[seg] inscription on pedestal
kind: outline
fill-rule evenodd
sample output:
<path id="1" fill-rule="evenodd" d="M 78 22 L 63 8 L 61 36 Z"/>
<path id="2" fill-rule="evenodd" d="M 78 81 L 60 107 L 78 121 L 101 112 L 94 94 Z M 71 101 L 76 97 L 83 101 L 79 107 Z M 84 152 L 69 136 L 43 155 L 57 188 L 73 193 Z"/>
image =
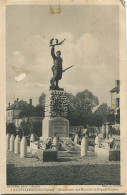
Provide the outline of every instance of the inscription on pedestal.
<path id="1" fill-rule="evenodd" d="M 69 122 L 68 120 L 61 117 L 57 117 L 53 118 L 46 117 L 43 122 L 44 126 L 43 124 L 43 137 L 53 137 L 55 134 L 56 132 L 57 136 L 62 137 L 68 137 L 69 135 Z"/>
<path id="2" fill-rule="evenodd" d="M 56 133 L 62 134 L 66 134 L 67 133 L 68 125 L 67 121 L 59 121 L 55 120 L 53 121 L 52 119 L 52 126 L 51 124 L 53 131 L 54 135 Z"/>

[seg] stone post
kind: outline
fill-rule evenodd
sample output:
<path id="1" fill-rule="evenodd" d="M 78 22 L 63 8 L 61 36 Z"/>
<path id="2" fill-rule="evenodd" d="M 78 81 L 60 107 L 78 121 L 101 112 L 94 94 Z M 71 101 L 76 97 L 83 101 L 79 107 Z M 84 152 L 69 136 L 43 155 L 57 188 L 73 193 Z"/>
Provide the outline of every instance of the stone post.
<path id="1" fill-rule="evenodd" d="M 27 137 L 23 136 L 20 144 L 20 158 L 24 158 L 27 157 L 27 143 L 26 138 Z"/>
<path id="2" fill-rule="evenodd" d="M 110 128 L 109 124 L 106 124 L 106 138 L 109 139 Z"/>
<path id="3" fill-rule="evenodd" d="M 100 139 L 98 135 L 98 133 L 95 139 L 95 155 L 97 152 L 97 148 L 101 147 L 100 146 Z"/>
<path id="4" fill-rule="evenodd" d="M 7 133 L 6 138 L 6 149 L 9 149 L 10 147 L 10 135 L 11 134 Z"/>
<path id="5" fill-rule="evenodd" d="M 81 157 L 87 156 L 87 146 L 88 148 L 87 144 L 88 145 L 86 137 L 83 137 L 81 143 Z"/>
<path id="6" fill-rule="evenodd" d="M 74 143 L 77 144 L 79 139 L 77 132 L 74 138 Z"/>
<path id="7" fill-rule="evenodd" d="M 10 141 L 10 151 L 14 151 L 14 142 L 15 138 L 14 134 L 11 134 Z"/>
<path id="8" fill-rule="evenodd" d="M 35 137 L 33 132 L 30 137 L 30 142 L 35 142 Z"/>
<path id="9" fill-rule="evenodd" d="M 105 125 L 102 125 L 102 136 L 104 140 L 106 137 L 106 129 Z"/>
<path id="10" fill-rule="evenodd" d="M 57 152 L 58 148 L 58 141 L 56 135 L 53 139 L 53 142 L 54 150 L 56 150 Z"/>
<path id="11" fill-rule="evenodd" d="M 14 154 L 19 154 L 20 152 L 20 139 L 18 134 L 15 139 L 14 148 Z"/>
<path id="12" fill-rule="evenodd" d="M 89 141 L 89 136 L 88 138 L 87 133 L 85 136 L 87 144 L 87 149 L 88 151 Z"/>

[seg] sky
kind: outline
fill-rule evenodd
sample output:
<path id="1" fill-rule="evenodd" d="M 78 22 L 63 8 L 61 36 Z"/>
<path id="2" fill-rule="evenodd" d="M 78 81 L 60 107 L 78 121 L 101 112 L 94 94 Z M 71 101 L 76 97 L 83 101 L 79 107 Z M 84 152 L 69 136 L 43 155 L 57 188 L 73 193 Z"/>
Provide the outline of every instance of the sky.
<path id="1" fill-rule="evenodd" d="M 62 51 L 63 65 L 63 69 L 74 64 L 74 66 L 63 74 L 62 80 L 60 80 L 59 85 L 62 88 L 67 92 L 72 93 L 73 95 L 86 89 L 92 92 L 96 96 L 98 97 L 100 104 L 103 103 L 111 104 L 110 90 L 115 87 L 115 80 L 119 79 L 119 11 L 118 6 L 114 5 L 110 6 L 111 5 L 79 5 L 81 6 L 73 5 L 65 5 L 61 7 L 62 11 L 60 14 L 50 14 L 50 10 L 48 5 L 14 5 L 9 5 L 6 10 L 6 59 L 7 101 L 11 103 L 17 98 L 28 101 L 32 97 L 34 106 L 38 103 L 38 99 L 42 92 L 46 93 L 48 91 L 52 74 L 51 68 L 53 64 L 53 61 L 50 52 L 49 42 L 51 38 L 56 38 L 61 42 L 65 37 L 66 39 L 62 46 L 58 46 L 54 49 Z M 17 82 L 17 79 L 21 73 L 24 73 L 24 79 Z"/>

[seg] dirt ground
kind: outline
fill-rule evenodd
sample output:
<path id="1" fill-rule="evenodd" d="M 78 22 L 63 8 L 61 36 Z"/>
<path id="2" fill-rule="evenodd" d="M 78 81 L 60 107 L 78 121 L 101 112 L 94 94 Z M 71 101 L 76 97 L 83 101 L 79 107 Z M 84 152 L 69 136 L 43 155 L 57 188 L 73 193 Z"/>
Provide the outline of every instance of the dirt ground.
<path id="1" fill-rule="evenodd" d="M 87 157 L 81 158 L 79 153 L 62 151 L 58 153 L 58 158 L 57 162 L 43 162 L 36 158 L 38 157 L 28 153 L 27 158 L 20 159 L 20 155 L 16 155 L 12 152 L 7 151 L 7 185 L 120 185 L 120 162 L 116 161 L 111 162 L 109 161 L 105 161 L 101 159 L 94 155 L 94 153 L 90 147 L 89 149 Z"/>

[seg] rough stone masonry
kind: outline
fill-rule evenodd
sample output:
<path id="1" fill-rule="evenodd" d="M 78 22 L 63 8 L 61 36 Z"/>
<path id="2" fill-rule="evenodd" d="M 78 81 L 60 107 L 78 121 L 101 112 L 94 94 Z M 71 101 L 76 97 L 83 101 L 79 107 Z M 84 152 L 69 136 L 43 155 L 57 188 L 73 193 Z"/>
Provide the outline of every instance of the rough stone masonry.
<path id="1" fill-rule="evenodd" d="M 45 138 L 50 137 L 54 137 L 55 134 L 60 137 L 69 137 L 69 122 L 66 118 L 68 113 L 68 108 L 67 97 L 66 92 L 65 92 L 62 90 L 49 90 L 47 94 L 46 93 L 45 111 L 45 117 L 43 121 L 42 137 Z"/>

